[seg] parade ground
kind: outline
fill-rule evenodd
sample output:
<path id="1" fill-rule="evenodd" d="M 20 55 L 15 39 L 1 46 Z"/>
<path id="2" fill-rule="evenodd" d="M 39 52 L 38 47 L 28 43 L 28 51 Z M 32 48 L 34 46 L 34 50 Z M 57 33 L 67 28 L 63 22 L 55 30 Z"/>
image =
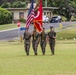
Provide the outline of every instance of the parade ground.
<path id="1" fill-rule="evenodd" d="M 0 0 L 0 75 L 76 75 L 76 0 Z"/>
<path id="2" fill-rule="evenodd" d="M 53 56 L 51 56 L 51 52 L 48 44 L 47 43 L 46 51 L 46 55 L 44 56 L 42 55 L 40 45 L 38 48 L 38 56 L 34 56 L 34 53 L 31 46 L 30 51 L 30 55 L 28 56 L 26 56 L 23 45 L 23 43 L 13 42 L 0 42 L 0 75 L 76 75 L 76 41 L 71 40 L 69 41 L 58 41 L 56 42 L 55 55 Z"/>
<path id="3" fill-rule="evenodd" d="M 50 49 L 49 44 L 47 44 L 46 49 L 46 54 L 44 55 L 42 55 L 41 49 L 39 44 L 38 49 L 38 54 L 39 55 L 35 56 L 32 48 L 32 44 L 30 50 L 30 55 L 28 56 L 26 56 L 26 54 L 24 50 L 24 45 L 23 41 L 21 44 L 20 40 L 15 39 L 9 40 L 1 40 L 0 43 L 0 75 L 76 75 L 76 27 L 74 26 L 72 26 L 68 27 L 68 25 L 65 29 L 65 27 L 61 29 L 58 28 L 56 29 L 57 33 L 56 44 L 55 51 L 55 55 L 51 56 L 51 52 Z"/>

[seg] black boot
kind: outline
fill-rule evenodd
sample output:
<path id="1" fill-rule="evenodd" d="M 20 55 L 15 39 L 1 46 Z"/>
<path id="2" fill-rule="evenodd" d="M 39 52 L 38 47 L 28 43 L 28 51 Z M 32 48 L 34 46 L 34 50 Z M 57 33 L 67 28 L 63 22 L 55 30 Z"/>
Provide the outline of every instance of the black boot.
<path id="1" fill-rule="evenodd" d="M 43 55 L 45 55 L 45 52 L 43 52 Z"/>
<path id="2" fill-rule="evenodd" d="M 27 56 L 29 56 L 29 53 L 27 53 Z"/>
<path id="3" fill-rule="evenodd" d="M 37 53 L 34 54 L 37 55 Z"/>

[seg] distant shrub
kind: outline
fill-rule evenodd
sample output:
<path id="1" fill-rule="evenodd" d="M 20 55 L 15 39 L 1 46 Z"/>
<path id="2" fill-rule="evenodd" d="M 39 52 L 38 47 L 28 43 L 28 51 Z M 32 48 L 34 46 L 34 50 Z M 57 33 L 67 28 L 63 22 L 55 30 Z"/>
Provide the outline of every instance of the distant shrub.
<path id="1" fill-rule="evenodd" d="M 72 21 L 76 21 L 76 17 L 72 16 L 71 19 Z"/>
<path id="2" fill-rule="evenodd" d="M 17 1 L 18 2 L 14 2 L 11 6 L 13 8 L 21 8 L 26 6 L 25 2 Z"/>
<path id="3" fill-rule="evenodd" d="M 0 5 L 0 7 L 5 8 L 22 8 L 26 7 L 27 4 L 25 2 L 19 1 L 14 1 L 12 4 L 8 2 L 4 2 L 4 3 Z"/>
<path id="4" fill-rule="evenodd" d="M 12 23 L 12 13 L 7 10 L 3 8 L 0 8 L 0 24 L 7 24 Z"/>
<path id="5" fill-rule="evenodd" d="M 4 3 L 0 6 L 3 8 L 10 8 L 11 6 L 11 4 L 9 3 Z"/>
<path id="6" fill-rule="evenodd" d="M 20 18 L 19 21 L 25 23 L 27 21 L 23 18 Z"/>
<path id="7" fill-rule="evenodd" d="M 67 21 L 67 18 L 63 16 L 62 17 L 62 21 Z"/>

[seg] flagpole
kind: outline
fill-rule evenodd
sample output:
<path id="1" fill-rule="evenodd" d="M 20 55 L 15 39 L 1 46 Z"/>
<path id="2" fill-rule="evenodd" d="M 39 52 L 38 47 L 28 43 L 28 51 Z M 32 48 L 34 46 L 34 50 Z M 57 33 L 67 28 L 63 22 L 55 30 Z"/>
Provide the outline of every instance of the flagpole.
<path id="1" fill-rule="evenodd" d="M 20 27 L 18 27 L 18 39 L 20 35 Z"/>
<path id="2" fill-rule="evenodd" d="M 47 0 L 45 0 L 45 7 L 47 7 Z"/>

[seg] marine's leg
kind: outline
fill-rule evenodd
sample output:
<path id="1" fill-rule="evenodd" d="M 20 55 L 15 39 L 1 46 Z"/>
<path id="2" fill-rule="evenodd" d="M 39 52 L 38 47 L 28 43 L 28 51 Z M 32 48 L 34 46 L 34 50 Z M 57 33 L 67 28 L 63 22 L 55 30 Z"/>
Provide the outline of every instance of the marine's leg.
<path id="1" fill-rule="evenodd" d="M 52 44 L 52 52 L 53 56 L 54 54 L 55 48 L 54 50 L 55 46 L 55 41 L 53 41 Z"/>
<path id="2" fill-rule="evenodd" d="M 32 42 L 32 47 L 34 51 L 34 42 Z"/>
<path id="3" fill-rule="evenodd" d="M 43 45 L 43 55 L 45 55 L 45 51 L 46 43 L 45 40 L 42 45 Z"/>
<path id="4" fill-rule="evenodd" d="M 26 42 L 24 42 L 24 46 L 25 50 L 25 53 L 27 48 L 26 47 Z"/>
<path id="5" fill-rule="evenodd" d="M 38 44 L 39 43 L 35 42 L 35 55 L 37 55 L 37 52 Z"/>
<path id="6" fill-rule="evenodd" d="M 27 49 L 26 42 L 24 42 L 24 46 L 26 54 L 27 54 Z"/>
<path id="7" fill-rule="evenodd" d="M 41 40 L 40 44 L 42 52 L 43 54 L 43 47 L 42 42 Z"/>
<path id="8" fill-rule="evenodd" d="M 27 55 L 29 55 L 30 43 L 28 43 L 27 46 Z"/>
<path id="9" fill-rule="evenodd" d="M 34 55 L 35 53 L 35 42 L 33 40 L 32 45 L 34 51 Z"/>
<path id="10" fill-rule="evenodd" d="M 51 52 L 52 52 L 52 41 L 50 41 L 49 44 Z"/>
<path id="11" fill-rule="evenodd" d="M 28 56 L 28 44 L 26 44 L 26 53 Z"/>

